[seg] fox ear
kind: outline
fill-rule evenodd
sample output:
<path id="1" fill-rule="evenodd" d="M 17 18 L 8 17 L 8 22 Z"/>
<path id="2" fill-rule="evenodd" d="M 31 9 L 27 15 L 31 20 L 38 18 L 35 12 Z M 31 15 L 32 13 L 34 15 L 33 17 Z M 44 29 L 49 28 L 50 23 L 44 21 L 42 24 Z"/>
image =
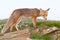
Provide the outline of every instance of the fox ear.
<path id="1" fill-rule="evenodd" d="M 51 9 L 49 8 L 46 10 L 49 11 Z"/>

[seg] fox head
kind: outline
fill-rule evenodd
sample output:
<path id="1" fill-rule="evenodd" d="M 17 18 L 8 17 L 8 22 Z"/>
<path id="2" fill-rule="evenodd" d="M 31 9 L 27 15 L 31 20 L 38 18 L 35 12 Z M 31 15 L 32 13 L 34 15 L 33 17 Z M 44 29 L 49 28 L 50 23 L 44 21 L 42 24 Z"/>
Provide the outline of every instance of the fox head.
<path id="1" fill-rule="evenodd" d="M 45 20 L 47 20 L 48 12 L 50 9 L 49 7 L 47 10 L 44 10 L 40 9 L 40 14 L 38 15 L 42 16 Z"/>

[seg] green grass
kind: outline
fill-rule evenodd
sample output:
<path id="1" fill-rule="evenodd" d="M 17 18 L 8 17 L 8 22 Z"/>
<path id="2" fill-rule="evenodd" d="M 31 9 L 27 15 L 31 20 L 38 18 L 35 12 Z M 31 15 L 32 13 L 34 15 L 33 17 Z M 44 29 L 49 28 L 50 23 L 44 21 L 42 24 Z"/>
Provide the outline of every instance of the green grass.
<path id="1" fill-rule="evenodd" d="M 47 34 L 48 35 L 42 35 L 35 33 L 33 33 L 31 37 L 33 39 L 45 40 L 51 40 L 51 36 Z"/>
<path id="2" fill-rule="evenodd" d="M 42 26 L 49 26 L 47 27 L 55 26 L 59 28 L 60 28 L 60 21 L 48 21 L 44 22 L 40 21 L 41 22 L 37 22 L 37 25 Z"/>

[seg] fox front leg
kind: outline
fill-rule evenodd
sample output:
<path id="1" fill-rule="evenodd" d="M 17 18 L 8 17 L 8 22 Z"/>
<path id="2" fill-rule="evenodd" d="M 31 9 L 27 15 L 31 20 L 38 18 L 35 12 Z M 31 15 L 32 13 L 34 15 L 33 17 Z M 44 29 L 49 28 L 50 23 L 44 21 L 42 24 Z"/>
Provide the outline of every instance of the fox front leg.
<path id="1" fill-rule="evenodd" d="M 36 27 L 36 17 L 32 17 L 33 25 L 35 29 Z"/>

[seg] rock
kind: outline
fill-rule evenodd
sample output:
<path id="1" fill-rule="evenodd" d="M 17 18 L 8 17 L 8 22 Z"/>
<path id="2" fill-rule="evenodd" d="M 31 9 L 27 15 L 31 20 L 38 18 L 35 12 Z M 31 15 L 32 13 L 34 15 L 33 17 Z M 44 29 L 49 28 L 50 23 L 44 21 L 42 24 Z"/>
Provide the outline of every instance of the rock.
<path id="1" fill-rule="evenodd" d="M 59 29 L 56 27 L 50 27 L 46 29 L 43 29 L 40 33 L 44 35 L 45 34 L 47 34 L 57 30 Z"/>
<path id="2" fill-rule="evenodd" d="M 60 30 L 56 27 L 47 27 L 49 28 L 45 27 L 45 29 L 43 28 L 38 28 L 34 29 L 33 27 L 32 29 L 26 28 L 22 29 L 24 30 L 19 30 L 14 32 L 10 32 L 5 34 L 2 36 L 0 36 L 0 40 L 33 40 L 31 39 L 30 38 L 32 33 L 38 33 L 36 34 L 40 33 L 38 34 L 43 35 L 48 34 L 57 30 Z M 57 31 L 55 34 L 57 35 L 53 35 L 52 38 L 54 37 L 56 39 L 58 34 L 58 37 L 60 35 L 60 31 Z"/>
<path id="3" fill-rule="evenodd" d="M 8 40 L 12 39 L 10 40 L 14 39 L 15 40 L 15 39 L 19 40 L 17 38 L 21 39 L 20 38 L 24 39 L 25 37 L 25 39 L 30 37 L 30 32 L 29 31 L 31 30 L 27 29 L 23 29 L 25 30 L 20 30 L 13 32 L 7 33 L 3 35 L 5 36 L 1 36 L 0 39 L 1 40 L 5 40 L 5 39 L 7 40 L 10 39 Z"/>

